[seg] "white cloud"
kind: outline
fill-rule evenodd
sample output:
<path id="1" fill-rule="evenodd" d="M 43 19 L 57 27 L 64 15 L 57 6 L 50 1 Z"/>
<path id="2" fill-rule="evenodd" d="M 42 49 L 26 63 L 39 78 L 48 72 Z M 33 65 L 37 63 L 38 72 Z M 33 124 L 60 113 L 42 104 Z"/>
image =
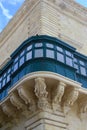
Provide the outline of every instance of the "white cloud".
<path id="1" fill-rule="evenodd" d="M 12 16 L 9 12 L 9 10 L 5 8 L 1 2 L 0 3 L 0 7 L 4 16 L 5 16 L 9 19 L 13 18 L 12 17 Z"/>
<path id="2" fill-rule="evenodd" d="M 15 5 L 18 3 L 21 3 L 25 0 L 9 0 L 9 3 Z"/>

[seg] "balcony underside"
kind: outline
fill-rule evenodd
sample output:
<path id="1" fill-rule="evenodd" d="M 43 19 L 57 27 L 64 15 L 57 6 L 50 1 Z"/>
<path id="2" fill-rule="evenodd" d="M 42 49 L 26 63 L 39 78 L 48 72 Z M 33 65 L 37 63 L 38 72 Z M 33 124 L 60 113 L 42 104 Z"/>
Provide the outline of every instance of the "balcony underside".
<path id="1" fill-rule="evenodd" d="M 51 72 L 42 71 L 40 72 L 36 72 L 29 74 L 25 76 L 20 80 L 9 90 L 8 95 L 4 100 L 0 102 L 0 122 L 2 125 L 2 127 L 4 123 L 7 123 L 12 120 L 13 122 L 10 123 L 16 122 L 15 121 L 25 115 L 25 118 L 29 117 L 31 115 L 35 112 L 40 111 L 47 111 L 49 110 L 54 112 L 54 113 L 59 111 L 59 110 L 65 115 L 71 110 L 73 106 L 77 104 L 78 107 L 77 112 L 81 115 L 87 112 L 86 105 L 87 107 L 87 100 L 86 102 L 87 94 L 87 90 L 86 90 L 80 86 L 82 85 L 70 79 L 55 73 Z"/>

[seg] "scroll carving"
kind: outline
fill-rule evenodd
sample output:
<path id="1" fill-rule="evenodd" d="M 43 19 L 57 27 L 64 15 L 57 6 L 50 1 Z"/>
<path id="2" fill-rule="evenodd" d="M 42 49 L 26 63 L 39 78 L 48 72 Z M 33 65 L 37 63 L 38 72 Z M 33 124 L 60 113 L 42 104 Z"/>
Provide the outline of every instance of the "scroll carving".
<path id="1" fill-rule="evenodd" d="M 67 113 L 70 109 L 70 107 L 74 104 L 78 97 L 79 93 L 78 89 L 77 88 L 73 88 L 71 91 L 71 88 L 69 92 L 68 90 L 68 93 L 65 94 L 64 99 L 64 104 L 63 105 L 65 113 Z"/>
<path id="2" fill-rule="evenodd" d="M 64 93 L 64 90 L 66 85 L 64 83 L 60 82 L 56 89 L 54 93 L 53 99 L 53 103 L 57 103 L 57 104 L 61 102 L 62 97 Z"/>
<path id="3" fill-rule="evenodd" d="M 38 101 L 38 108 L 43 109 L 43 110 L 48 107 L 48 103 L 47 99 L 48 93 L 46 89 L 46 85 L 45 80 L 44 78 L 36 78 L 35 81 L 35 90 L 34 90 L 36 97 L 37 95 Z"/>
<path id="4" fill-rule="evenodd" d="M 30 102 L 30 97 L 26 89 L 22 86 L 21 85 L 18 89 L 19 96 L 20 96 L 23 101 L 24 99 L 25 104 L 29 104 Z"/>
<path id="5" fill-rule="evenodd" d="M 23 86 L 20 86 L 18 89 L 19 96 L 20 96 L 23 101 L 24 99 L 25 104 L 29 105 L 29 110 L 32 112 L 36 110 L 36 105 L 34 99 L 35 98 L 31 95 L 29 93 Z M 31 96 L 32 96 L 32 97 L 31 98 Z"/>
<path id="6" fill-rule="evenodd" d="M 6 103 L 2 104 L 2 109 L 5 114 L 9 117 L 11 116 L 15 116 L 16 113 L 15 112 L 14 106 L 13 108 L 9 103 L 5 102 Z"/>
<path id="7" fill-rule="evenodd" d="M 64 92 L 66 84 L 65 84 L 62 82 L 60 82 L 57 86 L 56 90 L 53 92 L 53 97 L 52 102 L 53 110 L 56 110 L 59 104 L 61 103 L 62 97 L 64 94 Z"/>
<path id="8" fill-rule="evenodd" d="M 15 108 L 16 106 L 18 110 L 19 109 L 23 108 L 23 110 L 25 106 L 24 105 L 21 100 L 16 93 L 12 93 L 10 96 L 10 100 L 13 106 L 14 104 Z"/>

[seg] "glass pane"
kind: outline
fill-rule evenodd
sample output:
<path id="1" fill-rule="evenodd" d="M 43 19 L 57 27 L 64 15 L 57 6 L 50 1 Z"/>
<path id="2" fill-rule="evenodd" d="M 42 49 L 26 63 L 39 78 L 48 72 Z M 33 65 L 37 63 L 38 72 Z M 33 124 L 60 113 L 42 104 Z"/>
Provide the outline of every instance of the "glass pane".
<path id="1" fill-rule="evenodd" d="M 5 84 L 6 79 L 3 79 L 2 86 L 6 85 Z"/>
<path id="2" fill-rule="evenodd" d="M 43 44 L 41 43 L 37 43 L 36 42 L 35 47 L 42 47 Z"/>
<path id="3" fill-rule="evenodd" d="M 25 51 L 23 50 L 20 54 L 20 56 L 23 56 Z"/>
<path id="4" fill-rule="evenodd" d="M 46 46 L 50 48 L 54 48 L 54 45 L 52 44 L 46 43 Z"/>
<path id="5" fill-rule="evenodd" d="M 54 51 L 52 50 L 47 49 L 46 52 L 46 57 L 53 58 L 54 58 Z"/>
<path id="6" fill-rule="evenodd" d="M 18 62 L 15 64 L 14 65 L 13 71 L 15 72 L 18 68 Z"/>
<path id="7" fill-rule="evenodd" d="M 0 90 L 1 88 L 1 81 L 0 83 Z"/>
<path id="8" fill-rule="evenodd" d="M 20 58 L 19 62 L 19 66 L 21 66 L 24 62 L 24 56 Z"/>
<path id="9" fill-rule="evenodd" d="M 2 77 L 0 77 L 0 83 L 2 81 Z"/>
<path id="10" fill-rule="evenodd" d="M 12 72 L 11 71 L 11 69 L 8 69 L 8 73 Z"/>
<path id="11" fill-rule="evenodd" d="M 27 51 L 31 50 L 32 49 L 32 45 L 30 45 L 27 47 Z"/>
<path id="12" fill-rule="evenodd" d="M 74 66 L 77 70 L 78 73 L 79 71 L 78 64 L 74 64 Z"/>
<path id="13" fill-rule="evenodd" d="M 31 51 L 27 53 L 26 56 L 26 60 L 30 60 L 32 57 L 32 51 Z"/>
<path id="14" fill-rule="evenodd" d="M 5 77 L 6 77 L 6 73 L 2 76 Z"/>
<path id="15" fill-rule="evenodd" d="M 86 69 L 84 67 L 80 67 L 81 74 L 86 75 Z"/>
<path id="16" fill-rule="evenodd" d="M 61 52 L 63 52 L 63 49 L 61 47 L 57 46 L 57 50 Z"/>
<path id="17" fill-rule="evenodd" d="M 7 78 L 7 84 L 10 80 L 10 75 L 8 75 Z"/>
<path id="18" fill-rule="evenodd" d="M 76 58 L 74 58 L 74 62 L 77 63 L 78 62 Z"/>
<path id="19" fill-rule="evenodd" d="M 60 53 L 57 52 L 57 60 L 63 62 L 64 64 L 64 55 Z"/>
<path id="20" fill-rule="evenodd" d="M 15 62 L 19 61 L 18 60 L 18 57 L 16 57 L 14 61 Z"/>
<path id="21" fill-rule="evenodd" d="M 72 53 L 66 50 L 65 52 L 67 53 L 65 54 L 72 57 Z"/>
<path id="22" fill-rule="evenodd" d="M 43 49 L 36 49 L 35 52 L 35 57 L 43 57 Z"/>
<path id="23" fill-rule="evenodd" d="M 84 66 L 86 64 L 82 61 L 80 61 L 79 60 L 80 64 Z"/>
<path id="24" fill-rule="evenodd" d="M 66 64 L 72 66 L 73 66 L 73 63 L 71 58 L 67 57 L 66 58 Z"/>

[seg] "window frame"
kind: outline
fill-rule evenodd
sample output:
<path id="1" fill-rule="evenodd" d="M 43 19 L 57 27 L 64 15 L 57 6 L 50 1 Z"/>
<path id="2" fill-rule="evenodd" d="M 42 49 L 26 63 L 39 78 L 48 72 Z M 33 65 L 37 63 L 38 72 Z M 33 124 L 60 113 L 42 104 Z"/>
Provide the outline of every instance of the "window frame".
<path id="1" fill-rule="evenodd" d="M 77 73 L 81 74 L 79 75 L 87 76 L 87 67 L 86 66 L 87 62 L 86 61 L 79 58 L 73 57 L 78 61 L 74 61 L 74 68 L 76 63 L 77 67 L 78 65 Z M 82 73 L 81 67 L 85 69 L 85 73 Z M 84 64 L 82 66 L 81 62 L 81 60 Z"/>

